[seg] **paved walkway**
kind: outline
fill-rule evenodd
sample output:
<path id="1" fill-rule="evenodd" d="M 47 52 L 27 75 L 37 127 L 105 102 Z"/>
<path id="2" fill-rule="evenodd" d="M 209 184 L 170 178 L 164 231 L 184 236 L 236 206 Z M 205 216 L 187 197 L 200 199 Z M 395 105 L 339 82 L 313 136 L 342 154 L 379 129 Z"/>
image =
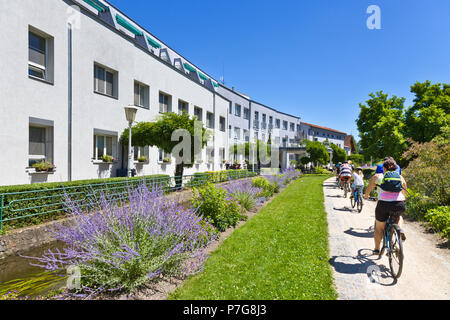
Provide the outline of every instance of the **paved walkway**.
<path id="1" fill-rule="evenodd" d="M 403 228 L 407 237 L 404 247 L 405 253 L 404 268 L 401 278 L 396 281 L 390 275 L 388 258 L 384 255 L 381 259 L 371 254 L 374 247 L 373 236 L 373 227 L 375 219 L 375 210 L 376 202 L 366 200 L 362 214 L 352 209 L 349 198 L 343 198 L 343 191 L 336 186 L 336 181 L 333 177 L 324 183 L 325 205 L 328 216 L 330 243 L 330 262 L 333 268 L 333 274 L 337 291 L 341 300 L 365 300 L 430 299 L 450 299 L 450 251 L 448 247 L 440 246 L 439 237 L 433 234 L 426 233 L 424 228 L 418 223 L 406 222 Z M 369 276 L 370 270 L 375 270 L 374 276 Z"/>

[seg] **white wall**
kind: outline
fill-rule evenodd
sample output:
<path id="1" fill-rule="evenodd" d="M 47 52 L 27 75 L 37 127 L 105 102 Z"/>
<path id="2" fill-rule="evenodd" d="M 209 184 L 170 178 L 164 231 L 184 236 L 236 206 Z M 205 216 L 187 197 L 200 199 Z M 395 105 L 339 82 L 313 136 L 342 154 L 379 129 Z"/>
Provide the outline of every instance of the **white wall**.
<path id="1" fill-rule="evenodd" d="M 54 121 L 54 161 L 57 168 L 55 173 L 47 176 L 46 181 L 65 181 L 68 177 L 68 48 L 67 13 L 68 4 L 63 1 L 47 0 L 22 0 L 20 1 L 1 1 L 0 38 L 3 47 L 0 53 L 2 64 L 0 103 L 0 146 L 4 153 L 0 160 L 0 185 L 31 183 L 31 178 L 36 177 L 27 173 L 28 159 L 28 144 L 29 116 Z M 123 107 L 134 103 L 134 79 L 150 86 L 150 110 L 139 109 L 136 121 L 151 121 L 159 115 L 159 90 L 172 95 L 172 110 L 177 111 L 179 99 L 189 102 L 190 115 L 193 115 L 194 105 L 203 108 L 205 123 L 207 111 L 216 113 L 216 128 L 219 128 L 219 114 L 227 118 L 228 101 L 224 99 L 172 68 L 162 63 L 137 46 L 126 37 L 106 27 L 88 15 L 81 14 L 79 28 L 73 30 L 73 141 L 72 180 L 99 178 L 107 178 L 116 174 L 116 169 L 121 167 L 121 160 L 114 165 L 96 164 L 92 163 L 94 128 L 115 132 L 120 136 L 127 124 Z M 29 25 L 45 32 L 54 37 L 55 72 L 53 85 L 28 78 L 28 29 Z M 94 61 L 118 71 L 118 100 L 94 93 Z M 150 151 L 150 164 L 140 165 L 139 174 L 174 173 L 175 163 L 166 166 L 158 163 L 158 151 L 153 147 Z M 205 164 L 189 171 L 204 171 L 210 168 Z M 216 105 L 214 110 L 214 95 L 216 95 Z M 226 131 L 218 135 L 228 135 Z M 217 153 L 220 146 L 216 143 Z M 118 145 L 118 157 L 121 150 Z"/>

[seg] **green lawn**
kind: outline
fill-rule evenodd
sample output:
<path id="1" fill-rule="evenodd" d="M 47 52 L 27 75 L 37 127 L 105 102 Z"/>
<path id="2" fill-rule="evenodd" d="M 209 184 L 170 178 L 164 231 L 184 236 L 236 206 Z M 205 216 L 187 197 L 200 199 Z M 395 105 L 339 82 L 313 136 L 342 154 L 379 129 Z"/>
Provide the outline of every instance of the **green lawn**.
<path id="1" fill-rule="evenodd" d="M 333 287 L 332 272 L 329 264 L 328 233 L 322 184 L 330 176 L 305 176 L 288 187 L 257 215 L 235 232 L 213 253 L 206 263 L 203 272 L 187 280 L 181 288 L 171 295 L 169 299 L 194 300 L 297 300 L 336 299 L 337 295 Z"/>

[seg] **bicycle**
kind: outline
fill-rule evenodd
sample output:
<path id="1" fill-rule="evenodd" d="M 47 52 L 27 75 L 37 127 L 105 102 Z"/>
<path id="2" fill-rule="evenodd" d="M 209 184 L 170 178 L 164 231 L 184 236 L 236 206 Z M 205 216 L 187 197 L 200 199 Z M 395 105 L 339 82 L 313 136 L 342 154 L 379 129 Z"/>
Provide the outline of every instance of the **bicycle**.
<path id="1" fill-rule="evenodd" d="M 347 195 L 350 191 L 348 183 L 348 180 L 343 180 L 345 181 L 340 180 L 344 183 L 343 190 L 344 188 L 344 198 L 347 198 Z"/>
<path id="2" fill-rule="evenodd" d="M 363 208 L 363 199 L 359 188 L 355 188 L 354 195 L 351 199 L 351 202 L 352 208 L 355 208 L 356 205 L 359 213 L 361 213 Z"/>
<path id="3" fill-rule="evenodd" d="M 391 214 L 387 221 L 385 228 L 383 232 L 383 245 L 380 251 L 379 257 L 382 257 L 385 251 L 389 259 L 389 263 L 391 271 L 392 276 L 396 279 L 400 278 L 403 268 L 404 255 L 403 248 L 402 240 L 400 232 L 400 227 L 396 224 L 391 224 L 391 218 L 394 216 Z"/>

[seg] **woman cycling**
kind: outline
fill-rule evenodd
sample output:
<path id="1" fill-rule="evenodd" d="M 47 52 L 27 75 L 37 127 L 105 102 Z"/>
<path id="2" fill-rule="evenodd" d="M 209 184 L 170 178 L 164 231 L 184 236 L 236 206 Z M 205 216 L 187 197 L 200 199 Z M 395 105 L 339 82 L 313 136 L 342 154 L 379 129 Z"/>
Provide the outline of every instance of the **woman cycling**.
<path id="1" fill-rule="evenodd" d="M 370 182 L 364 196 L 364 199 L 369 199 L 369 196 L 373 189 L 378 185 L 380 188 L 380 193 L 378 196 L 378 201 L 375 214 L 376 216 L 376 223 L 374 235 L 375 247 L 374 254 L 379 254 L 382 237 L 388 218 L 391 217 L 391 224 L 397 224 L 401 227 L 403 223 L 403 219 L 402 215 L 406 210 L 406 195 L 407 185 L 404 178 L 396 172 L 398 166 L 393 158 L 388 158 L 383 165 L 384 176 L 379 175 L 373 178 Z M 402 229 L 400 233 L 403 241 L 405 241 L 406 237 L 404 232 Z"/>
<path id="2" fill-rule="evenodd" d="M 357 189 L 359 189 L 359 194 L 361 195 L 363 194 L 364 184 L 364 175 L 361 167 L 359 167 L 355 170 L 353 171 L 352 178 L 353 184 L 352 182 L 351 188 L 352 192 L 351 197 L 352 199 L 354 196 L 356 188 Z"/>

